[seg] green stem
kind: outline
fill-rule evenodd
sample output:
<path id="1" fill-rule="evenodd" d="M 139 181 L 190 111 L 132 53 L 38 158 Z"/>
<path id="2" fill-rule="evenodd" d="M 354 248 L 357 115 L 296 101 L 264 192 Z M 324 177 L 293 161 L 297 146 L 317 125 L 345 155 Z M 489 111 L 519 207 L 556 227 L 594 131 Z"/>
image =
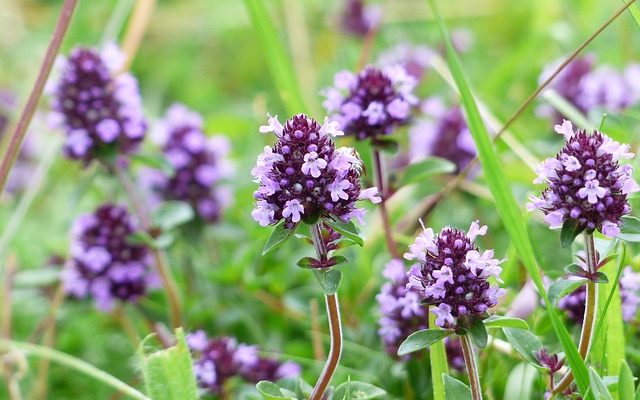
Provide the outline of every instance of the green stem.
<path id="1" fill-rule="evenodd" d="M 386 204 L 387 197 L 386 188 L 386 184 L 382 164 L 381 155 L 378 149 L 373 150 L 374 165 L 376 180 L 376 184 L 381 198 L 380 207 L 380 212 L 383 224 L 385 238 L 388 250 L 392 257 L 397 259 L 401 258 L 394 241 L 393 238 L 391 225 Z"/>
<path id="2" fill-rule="evenodd" d="M 0 163 L 0 194 L 4 191 L 8 178 L 11 169 L 15 163 L 22 144 L 27 133 L 27 129 L 32 119 L 37 107 L 37 105 L 49 76 L 54 62 L 59 50 L 61 44 L 67 30 L 72 16 L 78 2 L 78 0 L 65 0 L 61 12 L 41 66 L 35 83 L 15 129 L 9 139 L 9 143 Z"/>
<path id="3" fill-rule="evenodd" d="M 12 349 L 17 349 L 33 356 L 48 359 L 59 364 L 77 371 L 105 384 L 134 399 L 145 400 L 152 400 L 139 391 L 107 373 L 84 361 L 59 351 L 47 347 L 21 342 L 0 339 L 0 352 L 6 352 Z"/>
<path id="4" fill-rule="evenodd" d="M 329 355 L 324 368 L 310 396 L 310 400 L 322 400 L 326 390 L 339 363 L 342 351 L 342 327 L 337 293 L 332 294 L 325 294 L 325 299 L 327 311 L 331 341 Z M 317 224 L 312 227 L 312 236 L 317 255 L 320 260 L 326 260 L 328 256 L 326 246 L 322 238 L 321 225 Z"/>
<path id="5" fill-rule="evenodd" d="M 594 282 L 589 280 L 586 285 L 586 299 L 585 310 L 579 344 L 578 351 L 582 359 L 586 360 L 590 349 L 596 320 L 597 308 L 597 286 Z M 598 256 L 595 247 L 594 239 L 592 233 L 585 233 L 585 243 L 587 267 L 589 273 L 595 273 L 598 261 Z M 566 390 L 573 381 L 573 374 L 570 370 L 558 383 L 551 393 L 558 394 Z"/>
<path id="6" fill-rule="evenodd" d="M 476 361 L 474 352 L 469 335 L 459 336 L 465 362 L 466 369 L 468 376 L 473 400 L 482 400 L 482 393 Z"/>

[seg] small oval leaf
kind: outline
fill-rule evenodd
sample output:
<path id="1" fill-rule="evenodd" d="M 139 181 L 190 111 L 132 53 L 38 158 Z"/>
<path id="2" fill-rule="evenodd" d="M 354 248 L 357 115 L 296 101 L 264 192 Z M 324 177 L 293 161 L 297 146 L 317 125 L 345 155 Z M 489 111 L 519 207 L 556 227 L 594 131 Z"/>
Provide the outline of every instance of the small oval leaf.
<path id="1" fill-rule="evenodd" d="M 264 256 L 278 247 L 283 243 L 293 234 L 295 229 L 287 229 L 285 226 L 285 221 L 283 220 L 276 225 L 263 249 L 262 255 Z"/>
<path id="2" fill-rule="evenodd" d="M 493 315 L 483 321 L 486 328 L 506 328 L 525 329 L 525 330 L 529 329 L 527 322 L 523 320 L 518 318 L 501 316 Z"/>
<path id="3" fill-rule="evenodd" d="M 397 354 L 401 356 L 427 348 L 432 344 L 443 339 L 454 332 L 450 330 L 434 329 L 424 329 L 416 332 L 407 337 L 403 343 L 400 346 Z"/>
<path id="4" fill-rule="evenodd" d="M 386 393 L 384 390 L 368 383 L 356 381 L 349 381 L 339 385 L 335 390 L 333 397 L 334 400 L 358 400 L 375 399 L 385 395 Z"/>
<path id="5" fill-rule="evenodd" d="M 360 246 L 364 246 L 364 241 L 360 234 L 358 229 L 352 221 L 344 222 L 333 220 L 327 219 L 323 221 L 336 231 L 342 235 L 346 238 L 351 240 Z"/>
<path id="6" fill-rule="evenodd" d="M 470 388 L 462 382 L 448 375 L 443 374 L 443 378 L 445 386 L 445 400 L 471 400 L 472 396 Z"/>
<path id="7" fill-rule="evenodd" d="M 551 304 L 555 305 L 559 299 L 571 293 L 577 289 L 581 286 L 587 283 L 587 279 L 574 279 L 570 280 L 568 279 L 566 280 L 559 280 L 552 283 L 548 290 L 548 296 Z"/>
<path id="8" fill-rule="evenodd" d="M 400 179 L 400 185 L 405 186 L 410 184 L 422 182 L 429 177 L 440 174 L 453 173 L 457 167 L 451 161 L 437 157 L 429 157 L 418 162 L 408 165 L 405 169 Z"/>

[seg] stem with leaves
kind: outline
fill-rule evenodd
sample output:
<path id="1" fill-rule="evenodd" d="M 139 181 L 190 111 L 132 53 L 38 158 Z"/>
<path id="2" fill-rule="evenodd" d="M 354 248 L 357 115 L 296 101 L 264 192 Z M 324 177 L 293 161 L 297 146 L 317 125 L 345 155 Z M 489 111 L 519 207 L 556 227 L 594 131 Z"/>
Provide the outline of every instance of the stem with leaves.
<path id="1" fill-rule="evenodd" d="M 464 359 L 467 372 L 473 400 L 482 400 L 482 393 L 476 360 L 470 337 L 468 334 L 460 336 L 460 341 L 463 352 Z"/>
<path id="2" fill-rule="evenodd" d="M 380 212 L 382 220 L 385 238 L 387 247 L 393 258 L 400 258 L 400 255 L 393 239 L 391 225 L 386 204 L 387 194 L 385 189 L 386 185 L 381 156 L 380 151 L 376 149 L 373 150 L 374 165 L 376 180 L 376 184 L 381 197 L 380 208 Z"/>
<path id="3" fill-rule="evenodd" d="M 585 311 L 582 326 L 581 334 L 578 349 L 579 353 L 583 360 L 586 360 L 591 345 L 596 319 L 598 293 L 596 284 L 590 280 L 586 284 L 586 298 Z M 589 274 L 594 274 L 599 261 L 592 233 L 585 233 L 584 236 L 585 237 L 586 261 Z M 570 370 L 558 383 L 553 389 L 552 393 L 557 394 L 561 393 L 567 389 L 572 382 L 574 377 Z"/>
<path id="4" fill-rule="evenodd" d="M 330 349 L 328 358 L 324 368 L 310 396 L 310 400 L 321 400 L 339 363 L 342 350 L 342 328 L 337 293 L 329 294 L 325 292 L 325 299 L 328 318 L 331 342 L 330 343 Z M 328 257 L 326 245 L 322 237 L 322 229 L 320 224 L 316 224 L 311 227 L 313 242 L 317 256 L 320 261 L 325 261 Z"/>
<path id="5" fill-rule="evenodd" d="M 39 71 L 36 81 L 14 131 L 9 139 L 9 143 L 0 163 L 0 194 L 3 192 L 7 182 L 9 173 L 15 162 L 31 121 L 36 110 L 38 102 L 42 94 L 61 44 L 69 25 L 72 16 L 78 2 L 78 0 L 65 0 L 52 37 L 46 52 L 45 57 Z"/>

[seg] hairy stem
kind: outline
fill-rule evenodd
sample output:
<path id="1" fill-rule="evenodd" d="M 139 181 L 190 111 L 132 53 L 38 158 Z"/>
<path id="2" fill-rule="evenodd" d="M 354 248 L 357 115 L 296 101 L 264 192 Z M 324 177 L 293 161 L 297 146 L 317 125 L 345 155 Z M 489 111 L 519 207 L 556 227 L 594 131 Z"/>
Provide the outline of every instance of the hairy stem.
<path id="1" fill-rule="evenodd" d="M 321 400 L 339 363 L 342 350 L 342 329 L 337 292 L 332 294 L 325 294 L 325 299 L 331 340 L 328 358 L 323 370 L 310 396 L 310 400 Z M 321 225 L 317 224 L 312 227 L 312 237 L 317 256 L 321 260 L 326 260 L 328 257 L 326 246 L 322 238 Z"/>
<path id="2" fill-rule="evenodd" d="M 597 287 L 595 283 L 589 280 L 586 285 L 586 298 L 585 311 L 582 326 L 581 334 L 578 349 L 580 355 L 583 360 L 587 358 L 591 344 L 596 320 L 597 304 Z M 588 270 L 591 273 L 595 272 L 598 258 L 595 248 L 593 234 L 585 233 L 585 238 L 586 258 Z M 571 371 L 563 376 L 551 393 L 558 394 L 566 390 L 573 381 L 573 375 Z"/>
<path id="3" fill-rule="evenodd" d="M 466 369 L 468 376 L 473 400 L 482 400 L 482 393 L 476 361 L 471 341 L 468 335 L 460 335 L 460 341 L 463 353 Z"/>
<path id="4" fill-rule="evenodd" d="M 393 258 L 401 258 L 392 236 L 392 230 L 386 205 L 387 194 L 385 189 L 386 185 L 382 164 L 380 151 L 374 148 L 373 153 L 375 174 L 377 187 L 379 191 L 381 199 L 380 206 L 380 212 L 383 224 L 384 233 L 387 247 Z"/>
<path id="5" fill-rule="evenodd" d="M 175 329 L 182 325 L 182 307 L 178 289 L 167 259 L 165 252 L 155 248 L 150 248 L 157 271 L 162 281 L 169 304 L 170 318 L 172 328 Z M 132 206 L 140 221 L 142 229 L 147 230 L 151 227 L 151 218 L 144 200 L 136 187 L 130 179 L 126 172 L 118 167 L 114 167 L 113 169 L 128 196 Z"/>
<path id="6" fill-rule="evenodd" d="M 3 192 L 7 182 L 9 173 L 15 162 L 27 132 L 28 127 L 36 110 L 38 102 L 41 96 L 62 42 L 77 4 L 79 0 L 65 0 L 61 12 L 41 66 L 35 83 L 15 129 L 9 139 L 9 143 L 0 163 L 0 194 Z"/>

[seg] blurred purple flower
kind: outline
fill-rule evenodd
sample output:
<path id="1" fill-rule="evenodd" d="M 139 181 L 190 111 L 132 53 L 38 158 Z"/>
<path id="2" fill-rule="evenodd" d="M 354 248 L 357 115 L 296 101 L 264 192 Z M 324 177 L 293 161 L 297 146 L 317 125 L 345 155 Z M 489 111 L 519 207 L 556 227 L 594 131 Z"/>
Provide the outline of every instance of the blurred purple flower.
<path id="1" fill-rule="evenodd" d="M 424 77 L 426 70 L 430 68 L 432 60 L 435 55 L 435 51 L 428 47 L 421 45 L 415 45 L 408 43 L 400 43 L 380 54 L 377 64 L 384 68 L 396 65 L 401 65 L 409 75 L 419 81 Z"/>
<path id="2" fill-rule="evenodd" d="M 633 169 L 632 165 L 620 165 L 618 160 L 634 158 L 634 154 L 630 152 L 628 145 L 619 143 L 596 130 L 590 135 L 583 131 L 574 132 L 571 122 L 565 120 L 562 125 L 555 125 L 556 132 L 565 136 L 566 144 L 555 157 L 546 159 L 536 170 L 538 176 L 533 183 L 544 183 L 548 185 L 540 197 L 532 196 L 527 208 L 531 211 L 537 208 L 543 211 L 547 223 L 553 229 L 561 228 L 565 220 L 574 220 L 579 228 L 591 232 L 598 230 L 608 237 L 614 237 L 620 233 L 621 218 L 631 210 L 626 195 L 640 190 L 639 186 L 632 177 Z"/>
<path id="3" fill-rule="evenodd" d="M 154 140 L 161 146 L 166 158 L 174 170 L 171 175 L 155 170 L 143 170 L 144 185 L 163 200 L 178 200 L 187 202 L 193 207 L 200 219 L 206 222 L 214 222 L 218 220 L 224 207 L 229 203 L 231 195 L 228 185 L 223 185 L 221 181 L 231 176 L 231 167 L 226 158 L 230 147 L 228 140 L 222 136 L 207 137 L 203 131 L 202 117 L 181 104 L 175 104 L 168 109 L 166 115 L 157 125 L 154 131 Z"/>
<path id="4" fill-rule="evenodd" d="M 254 194 L 256 201 L 256 206 L 251 216 L 264 227 L 284 219 L 288 228 L 292 228 L 301 221 L 314 223 L 320 218 L 333 218 L 345 222 L 355 218 L 361 222 L 364 214 L 364 209 L 355 208 L 356 200 L 380 201 L 375 188 L 371 188 L 362 190 L 360 185 L 361 161 L 352 148 L 335 148 L 330 137 L 342 135 L 337 122 L 330 122 L 326 118 L 323 126 L 303 114 L 298 114 L 281 125 L 277 117 L 270 117 L 267 125 L 260 128 L 263 133 L 273 132 L 279 138 L 274 147 L 266 146 L 252 172 L 253 177 L 260 186 Z"/>
<path id="5" fill-rule="evenodd" d="M 218 395 L 223 394 L 225 382 L 229 379 L 238 376 L 249 382 L 256 383 L 262 380 L 276 381 L 285 378 L 294 378 L 300 376 L 301 370 L 299 365 L 290 361 L 282 363 L 273 359 L 260 357 L 258 347 L 239 343 L 232 337 L 209 338 L 204 331 L 200 330 L 187 335 L 187 343 L 193 354 L 193 369 L 199 386 L 211 394 Z"/>
<path id="6" fill-rule="evenodd" d="M 382 12 L 379 6 L 373 5 L 365 5 L 363 0 L 346 0 L 341 20 L 341 23 L 343 31 L 354 36 L 365 36 L 370 32 L 378 28 L 382 18 Z"/>
<path id="7" fill-rule="evenodd" d="M 607 66 L 601 66 L 594 70 L 595 56 L 589 55 L 577 58 L 565 67 L 552 82 L 550 87 L 580 111 L 587 115 L 594 110 L 617 113 L 640 101 L 640 65 L 634 64 L 629 65 L 624 71 L 619 71 Z M 539 115 L 553 118 L 555 122 L 560 122 L 563 116 L 548 105 L 542 105 L 537 110 Z M 539 83 L 545 81 L 557 68 L 561 64 L 561 59 L 546 66 L 540 76 Z"/>
<path id="8" fill-rule="evenodd" d="M 322 104 L 331 115 L 332 119 L 339 122 L 345 133 L 354 135 L 361 140 L 391 133 L 398 126 L 407 123 L 411 115 L 411 109 L 419 102 L 412 92 L 416 85 L 416 79 L 407 73 L 401 65 L 395 65 L 380 69 L 369 66 L 357 75 L 347 71 L 342 71 L 335 75 L 333 87 L 326 89 L 323 93 L 326 99 Z"/>
<path id="9" fill-rule="evenodd" d="M 417 162 L 429 156 L 435 156 L 447 159 L 455 164 L 458 172 L 466 167 L 475 156 L 476 152 L 475 145 L 466 123 L 462 109 L 458 106 L 447 108 L 440 98 L 435 97 L 425 100 L 421 107 L 425 117 L 418 120 L 409 130 L 410 150 L 410 162 Z"/>
<path id="10" fill-rule="evenodd" d="M 479 225 L 478 221 L 474 221 L 467 232 L 451 227 L 445 227 L 436 236 L 431 228 L 425 229 L 416 239 L 404 256 L 407 260 L 416 261 L 408 274 L 407 289 L 417 290 L 436 316 L 436 325 L 445 328 L 454 328 L 472 318 L 485 318 L 489 309 L 497 304 L 499 298 L 504 294 L 504 290 L 489 283 L 488 278 L 493 277 L 500 283 L 501 261 L 493 258 L 493 250 L 480 252 L 474 242 L 477 236 L 486 234 L 487 227 Z"/>
<path id="11" fill-rule="evenodd" d="M 107 203 L 101 206 L 93 213 L 81 215 L 74 223 L 71 231 L 70 258 L 63 271 L 62 279 L 66 293 L 77 298 L 92 297 L 97 308 L 103 311 L 108 311 L 112 309 L 116 300 L 134 302 L 146 294 L 149 288 L 153 288 L 159 285 L 158 277 L 150 270 L 151 256 L 146 247 L 129 243 L 128 237 L 138 229 L 132 216 L 124 206 Z"/>
<path id="12" fill-rule="evenodd" d="M 120 71 L 124 58 L 115 45 L 110 44 L 100 53 L 93 49 L 78 47 L 73 50 L 67 59 L 58 58 L 56 68 L 60 74 L 59 78 L 48 83 L 47 91 L 52 95 L 52 112 L 49 120 L 53 126 L 63 129 L 67 134 L 64 152 L 67 157 L 76 160 L 82 160 L 85 165 L 95 159 L 103 159 L 135 152 L 146 133 L 147 127 L 143 112 L 137 81 L 131 74 Z"/>

